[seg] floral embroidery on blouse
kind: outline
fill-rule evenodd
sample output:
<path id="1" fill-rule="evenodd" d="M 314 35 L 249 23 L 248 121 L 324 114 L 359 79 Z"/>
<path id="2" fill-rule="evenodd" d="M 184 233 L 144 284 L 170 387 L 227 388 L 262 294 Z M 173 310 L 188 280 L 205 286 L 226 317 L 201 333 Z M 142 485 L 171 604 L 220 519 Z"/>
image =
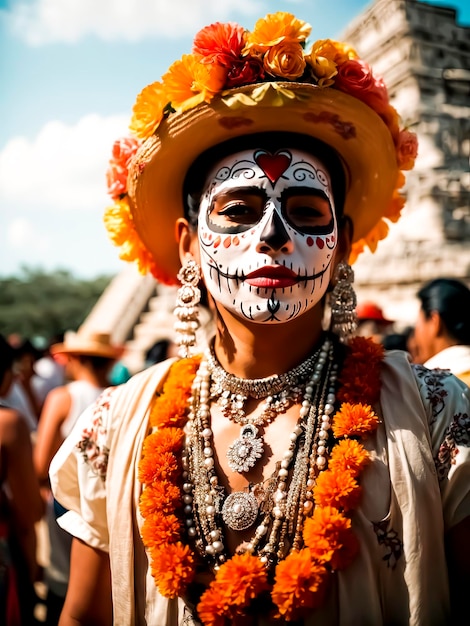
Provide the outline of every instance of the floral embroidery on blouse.
<path id="1" fill-rule="evenodd" d="M 413 365 L 418 381 L 422 387 L 426 387 L 426 393 L 425 398 L 429 403 L 433 414 L 428 425 L 432 427 L 440 414 L 444 410 L 446 400 L 448 393 L 444 385 L 444 380 L 452 375 L 449 370 L 435 369 L 428 369 L 421 365 Z"/>
<path id="2" fill-rule="evenodd" d="M 454 418 L 447 431 L 444 439 L 441 445 L 435 462 L 439 481 L 441 481 L 447 477 L 452 464 L 455 464 L 457 456 L 459 452 L 458 446 L 466 447 L 470 447 L 470 418 L 468 414 L 464 413 L 458 413 Z"/>
<path id="3" fill-rule="evenodd" d="M 104 426 L 103 414 L 110 409 L 110 400 L 117 387 L 111 387 L 104 390 L 93 406 L 93 419 L 90 427 L 84 429 L 80 440 L 77 445 L 85 462 L 89 465 L 93 472 L 97 475 L 104 481 L 106 480 L 109 452 L 106 442 L 107 438 L 107 431 Z"/>
<path id="4" fill-rule="evenodd" d="M 385 553 L 381 560 L 386 562 L 388 568 L 395 569 L 398 561 L 401 557 L 403 553 L 403 543 L 396 531 L 389 527 L 389 521 L 383 521 L 379 522 L 373 522 L 373 528 L 376 534 L 379 545 L 385 549 Z"/>

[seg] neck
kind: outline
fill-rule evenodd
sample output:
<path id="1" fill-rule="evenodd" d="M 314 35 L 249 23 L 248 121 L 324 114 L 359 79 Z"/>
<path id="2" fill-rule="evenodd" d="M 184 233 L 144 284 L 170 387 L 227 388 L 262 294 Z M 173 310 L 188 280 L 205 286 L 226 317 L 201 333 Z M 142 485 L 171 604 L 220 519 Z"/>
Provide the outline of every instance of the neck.
<path id="1" fill-rule="evenodd" d="M 214 349 L 221 366 L 227 371 L 241 378 L 262 378 L 276 374 L 287 372 L 308 357 L 321 341 L 323 332 L 322 325 L 323 310 L 320 305 L 296 319 L 287 323 L 274 324 L 252 323 L 241 320 L 225 310 L 217 310 L 216 332 Z"/>

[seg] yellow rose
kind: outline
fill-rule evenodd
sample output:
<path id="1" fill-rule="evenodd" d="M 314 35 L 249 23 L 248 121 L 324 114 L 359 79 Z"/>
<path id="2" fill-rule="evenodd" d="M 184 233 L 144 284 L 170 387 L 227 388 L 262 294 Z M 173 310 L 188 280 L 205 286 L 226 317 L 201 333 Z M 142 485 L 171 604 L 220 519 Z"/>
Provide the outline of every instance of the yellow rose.
<path id="1" fill-rule="evenodd" d="M 302 47 L 299 43 L 293 42 L 281 42 L 280 44 L 273 46 L 266 52 L 263 61 L 265 71 L 272 75 L 290 80 L 298 78 L 303 75 L 306 65 Z"/>

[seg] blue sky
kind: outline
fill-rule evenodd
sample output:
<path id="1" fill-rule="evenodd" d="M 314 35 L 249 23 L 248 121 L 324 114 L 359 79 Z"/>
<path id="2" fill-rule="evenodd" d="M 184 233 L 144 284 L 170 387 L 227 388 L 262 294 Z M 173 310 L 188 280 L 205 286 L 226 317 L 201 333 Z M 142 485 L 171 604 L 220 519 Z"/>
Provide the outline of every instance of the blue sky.
<path id="1" fill-rule="evenodd" d="M 290 11 L 313 25 L 312 39 L 338 36 L 353 19 L 371 3 L 360 0 L 147 0 L 0 0 L 0 209 L 1 213 L 0 246 L 0 277 L 17 274 L 22 266 L 48 271 L 67 269 L 77 276 L 89 278 L 105 273 L 116 273 L 125 266 L 108 239 L 102 223 L 103 210 L 109 204 L 105 184 L 105 172 L 113 140 L 125 134 L 136 95 L 147 84 L 159 79 L 173 61 L 190 50 L 193 36 L 200 27 L 215 21 L 235 21 L 250 29 L 258 18 L 276 10 Z M 457 8 L 459 23 L 470 25 L 470 3 L 466 0 L 440 1 L 430 3 Z"/>

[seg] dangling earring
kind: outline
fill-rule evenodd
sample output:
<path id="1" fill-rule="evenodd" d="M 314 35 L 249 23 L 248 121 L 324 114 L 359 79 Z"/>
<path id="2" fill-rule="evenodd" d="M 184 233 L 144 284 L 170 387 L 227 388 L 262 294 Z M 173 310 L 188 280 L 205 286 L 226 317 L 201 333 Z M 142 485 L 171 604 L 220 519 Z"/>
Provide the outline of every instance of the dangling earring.
<path id="1" fill-rule="evenodd" d="M 347 343 L 352 333 L 356 330 L 357 326 L 356 306 L 357 300 L 355 292 L 352 285 L 354 281 L 354 272 L 350 265 L 344 262 L 340 262 L 336 268 L 334 277 L 335 285 L 330 295 L 331 317 L 330 326 L 330 330 L 337 335 L 342 343 Z"/>
<path id="2" fill-rule="evenodd" d="M 191 349 L 196 343 L 196 332 L 200 325 L 198 305 L 201 298 L 201 293 L 198 285 L 201 275 L 201 271 L 199 265 L 193 260 L 189 260 L 179 271 L 178 276 L 181 286 L 178 290 L 174 312 L 177 319 L 174 326 L 177 333 L 176 343 L 179 347 L 179 355 L 183 358 L 187 358 L 191 353 Z"/>

